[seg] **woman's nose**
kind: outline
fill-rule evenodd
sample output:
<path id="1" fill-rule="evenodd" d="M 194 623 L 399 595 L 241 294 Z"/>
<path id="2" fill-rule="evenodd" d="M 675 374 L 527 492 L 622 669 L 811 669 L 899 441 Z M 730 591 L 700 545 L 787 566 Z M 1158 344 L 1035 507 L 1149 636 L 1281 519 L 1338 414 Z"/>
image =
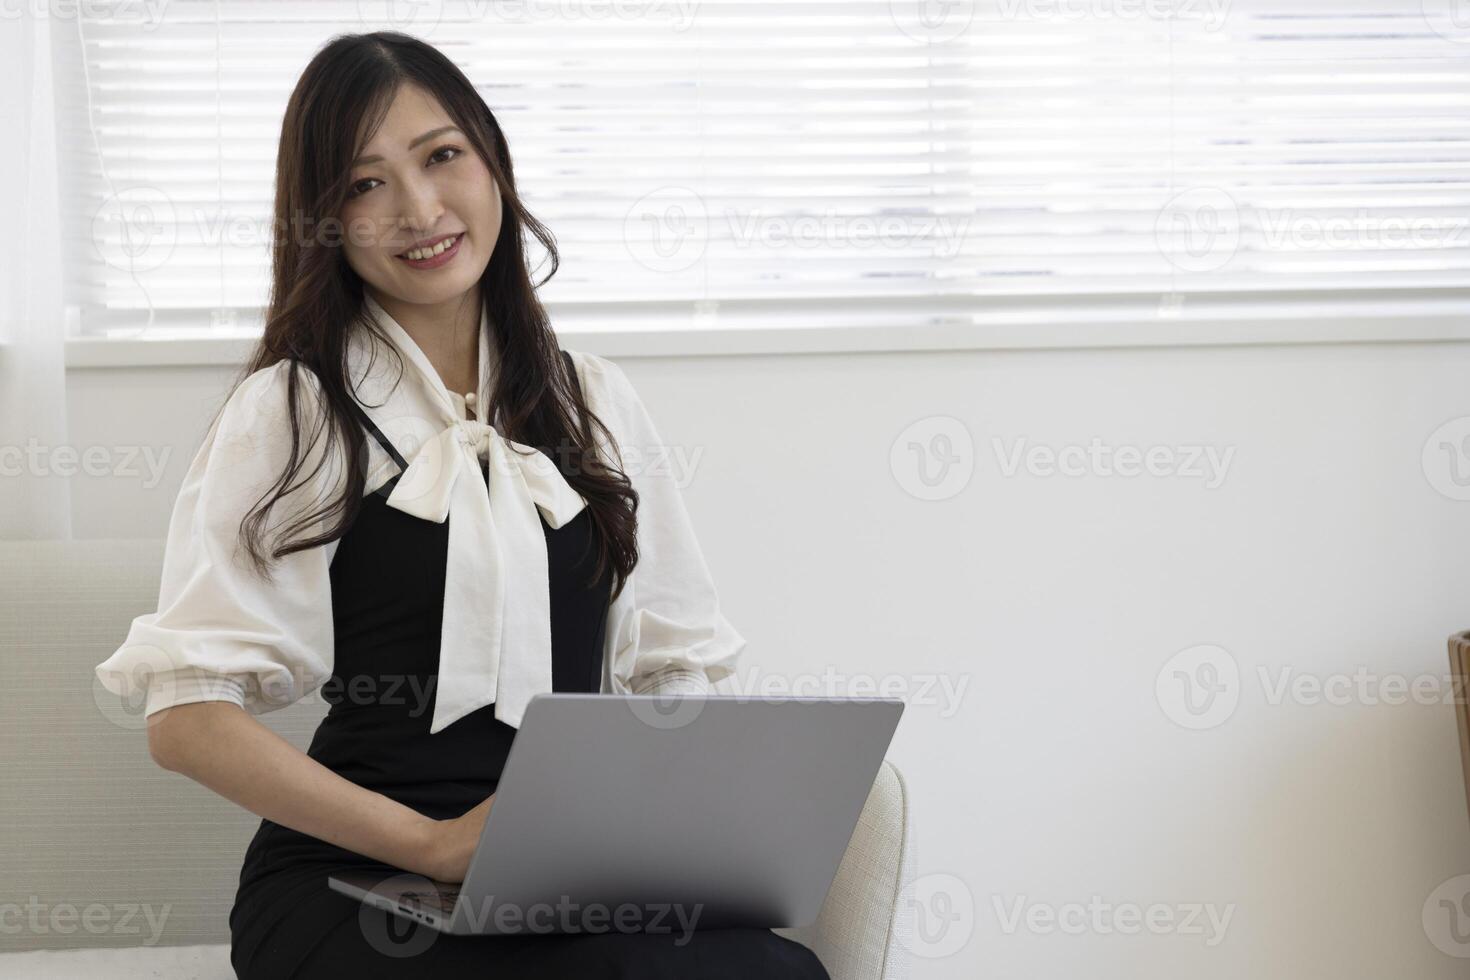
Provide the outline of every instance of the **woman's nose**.
<path id="1" fill-rule="evenodd" d="M 400 205 L 401 221 L 415 238 L 428 234 L 439 225 L 442 209 L 438 197 L 437 191 L 429 181 L 407 181 L 403 186 Z"/>

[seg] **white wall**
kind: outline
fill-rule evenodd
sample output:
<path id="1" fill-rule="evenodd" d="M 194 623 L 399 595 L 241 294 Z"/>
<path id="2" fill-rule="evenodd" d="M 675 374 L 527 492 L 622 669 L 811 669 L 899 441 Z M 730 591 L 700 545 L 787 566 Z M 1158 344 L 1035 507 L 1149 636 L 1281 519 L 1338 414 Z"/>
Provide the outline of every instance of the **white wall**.
<path id="1" fill-rule="evenodd" d="M 794 676 L 897 677 L 913 701 L 890 753 L 913 790 L 926 923 L 950 913 L 950 928 L 915 966 L 918 978 L 1234 978 L 1464 977 L 1467 963 L 1435 947 L 1470 956 L 1470 931 L 1455 945 L 1446 906 L 1428 900 L 1444 881 L 1470 873 L 1470 837 L 1452 707 L 1443 689 L 1447 635 L 1470 625 L 1470 505 L 1437 492 L 1420 459 L 1427 439 L 1445 421 L 1470 414 L 1470 343 L 1446 343 L 623 359 L 668 442 L 703 454 L 686 495 L 731 619 L 749 639 L 745 668 Z M 162 535 L 177 486 L 231 372 L 212 368 L 72 370 L 69 409 L 76 445 L 144 445 L 172 451 L 162 484 L 147 490 L 141 478 L 77 478 L 75 526 L 80 537 Z M 1235 453 L 1218 488 L 1192 476 L 1002 475 L 990 440 L 1085 446 L 1094 436 L 1113 446 L 1206 446 Z M 892 443 L 911 424 L 937 415 L 958 418 L 973 438 L 973 476 L 945 500 L 917 500 L 915 471 L 891 462 Z M 1210 728 L 1185 728 L 1172 664 L 1159 697 L 1155 679 L 1179 650 L 1218 644 L 1240 671 L 1235 712 Z M 1017 901 L 1034 915 L 1096 898 L 1108 904 L 1168 905 L 1181 921 L 1195 905 L 1232 915 L 1218 943 L 1204 919 L 1166 934 L 1126 934 L 1127 917 L 1088 918 L 1079 933 L 1006 922 Z M 1313 679 L 1371 677 L 1339 704 L 1298 697 L 1272 704 L 1272 688 L 1284 668 Z M 1429 677 L 1443 703 L 1388 704 L 1383 679 Z M 920 690 L 928 677 L 963 686 L 957 704 Z M 1458 927 L 1470 930 L 1470 878 L 1449 897 L 1466 901 Z"/>

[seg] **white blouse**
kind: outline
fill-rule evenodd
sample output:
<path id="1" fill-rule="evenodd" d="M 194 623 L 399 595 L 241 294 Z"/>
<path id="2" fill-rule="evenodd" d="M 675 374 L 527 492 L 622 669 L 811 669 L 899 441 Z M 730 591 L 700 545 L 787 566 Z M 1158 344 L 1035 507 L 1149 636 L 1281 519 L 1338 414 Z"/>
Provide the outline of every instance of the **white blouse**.
<path id="1" fill-rule="evenodd" d="M 552 690 L 547 554 L 538 515 L 559 528 L 587 505 L 544 454 L 502 437 L 482 416 L 495 380 L 489 324 L 482 315 L 478 375 L 484 388 L 473 399 L 448 391 L 414 339 L 369 295 L 366 312 L 401 355 L 403 372 L 366 330 L 349 335 L 347 364 L 362 409 L 409 463 L 386 503 L 422 519 L 450 523 L 439 669 L 431 734 L 493 701 L 497 718 L 516 728 L 532 695 Z M 289 459 L 288 361 L 250 374 L 233 392 L 191 463 L 169 522 L 158 610 L 135 618 L 123 646 L 95 669 L 102 686 L 153 713 L 175 704 L 228 699 L 255 715 L 290 705 L 320 687 L 332 674 L 334 630 L 329 572 L 337 541 L 279 558 L 268 583 L 252 571 L 238 542 L 241 519 L 269 492 Z M 597 355 L 569 349 L 587 405 L 611 430 L 615 446 L 599 435 L 599 451 L 626 472 L 638 494 L 638 564 L 607 612 L 601 693 L 707 693 L 711 684 L 733 674 L 745 641 L 725 617 L 678 487 L 663 462 L 663 444 L 643 403 L 619 366 Z M 346 479 L 344 453 L 324 460 L 323 440 L 312 437 L 324 420 L 309 390 L 299 425 L 311 452 L 291 489 L 269 511 L 268 535 L 339 495 Z M 401 468 L 369 435 L 366 495 L 389 481 Z M 303 368 L 299 382 L 315 389 L 317 376 Z M 480 460 L 489 462 L 488 486 L 480 477 Z M 319 534 L 327 525 L 319 520 L 304 530 Z"/>

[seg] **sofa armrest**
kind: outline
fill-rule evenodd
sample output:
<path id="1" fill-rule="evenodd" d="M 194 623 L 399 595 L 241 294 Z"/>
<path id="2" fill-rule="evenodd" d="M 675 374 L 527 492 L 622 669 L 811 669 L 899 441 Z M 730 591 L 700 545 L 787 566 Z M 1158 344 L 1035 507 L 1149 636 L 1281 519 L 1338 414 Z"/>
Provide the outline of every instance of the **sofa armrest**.
<path id="1" fill-rule="evenodd" d="M 817 919 L 806 927 L 772 930 L 813 949 L 834 980 L 902 980 L 909 975 L 912 917 L 901 907 L 900 894 L 912 879 L 913 857 L 907 788 L 896 766 L 884 760 Z"/>

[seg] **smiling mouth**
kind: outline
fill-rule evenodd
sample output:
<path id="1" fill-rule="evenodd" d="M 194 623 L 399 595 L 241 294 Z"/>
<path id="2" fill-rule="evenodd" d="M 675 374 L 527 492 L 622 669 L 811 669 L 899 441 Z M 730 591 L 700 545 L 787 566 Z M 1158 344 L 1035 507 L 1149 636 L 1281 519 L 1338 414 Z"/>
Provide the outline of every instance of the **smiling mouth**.
<path id="1" fill-rule="evenodd" d="M 412 248 L 394 256 L 412 268 L 423 269 L 435 268 L 448 262 L 456 254 L 462 242 L 464 233 L 455 233 L 436 240 L 426 246 Z"/>

